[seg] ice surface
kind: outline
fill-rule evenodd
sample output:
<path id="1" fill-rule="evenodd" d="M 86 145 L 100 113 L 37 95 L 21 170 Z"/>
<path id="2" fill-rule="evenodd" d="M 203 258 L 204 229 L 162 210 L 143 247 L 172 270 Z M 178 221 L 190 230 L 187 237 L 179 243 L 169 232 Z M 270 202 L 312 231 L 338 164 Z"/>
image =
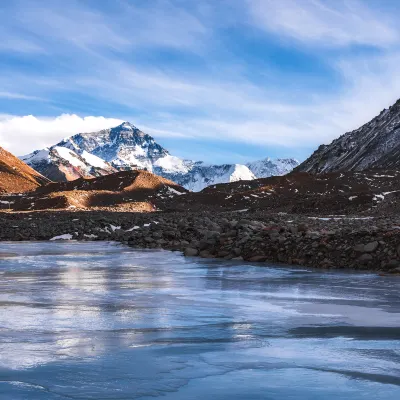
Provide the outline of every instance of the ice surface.
<path id="1" fill-rule="evenodd" d="M 57 400 L 63 398 L 96 399 L 229 399 L 242 400 L 253 399 L 396 400 L 400 397 L 400 314 L 399 281 L 396 277 L 386 278 L 373 274 L 319 271 L 293 266 L 256 265 L 235 261 L 184 258 L 178 253 L 162 251 L 139 251 L 116 244 L 101 242 L 0 243 L 0 252 L 14 255 L 0 261 L 0 367 L 2 371 L 0 398 L 8 399 Z"/>

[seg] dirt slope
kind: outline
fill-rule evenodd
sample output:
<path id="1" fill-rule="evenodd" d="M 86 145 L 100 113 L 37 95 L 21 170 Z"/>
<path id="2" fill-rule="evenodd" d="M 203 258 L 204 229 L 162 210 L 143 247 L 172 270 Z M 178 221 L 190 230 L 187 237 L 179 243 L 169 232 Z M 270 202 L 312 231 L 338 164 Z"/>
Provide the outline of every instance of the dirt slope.
<path id="1" fill-rule="evenodd" d="M 34 190 L 42 185 L 51 182 L 9 152 L 0 147 L 0 193 L 19 193 Z"/>

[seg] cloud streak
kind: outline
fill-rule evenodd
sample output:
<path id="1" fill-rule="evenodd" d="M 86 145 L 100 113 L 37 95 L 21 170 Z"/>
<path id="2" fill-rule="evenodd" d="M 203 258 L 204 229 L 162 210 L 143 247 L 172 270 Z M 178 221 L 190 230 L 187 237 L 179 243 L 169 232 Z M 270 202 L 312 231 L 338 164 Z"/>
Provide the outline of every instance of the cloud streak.
<path id="1" fill-rule="evenodd" d="M 12 99 L 29 100 L 38 100 L 43 101 L 43 99 L 39 97 L 35 96 L 31 96 L 19 93 L 15 93 L 3 91 L 0 91 L 0 98 Z"/>
<path id="2" fill-rule="evenodd" d="M 298 41 L 310 43 L 316 43 L 323 46 L 346 46 L 355 44 L 385 47 L 397 44 L 399 39 L 399 33 L 394 20 L 376 10 L 372 11 L 367 7 L 365 2 L 354 0 L 338 0 L 334 1 L 312 0 L 297 1 L 293 0 L 248 0 L 249 7 L 256 23 L 263 29 L 276 34 L 286 36 Z"/>

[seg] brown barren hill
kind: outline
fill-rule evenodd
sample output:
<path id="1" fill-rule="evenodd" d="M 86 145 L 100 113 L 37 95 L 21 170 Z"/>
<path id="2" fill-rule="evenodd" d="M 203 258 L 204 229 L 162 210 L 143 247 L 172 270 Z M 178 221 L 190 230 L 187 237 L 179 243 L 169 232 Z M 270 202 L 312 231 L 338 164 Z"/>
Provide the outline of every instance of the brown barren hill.
<path id="1" fill-rule="evenodd" d="M 187 190 L 172 181 L 142 170 L 130 170 L 94 178 L 81 178 L 74 181 L 62 182 L 53 182 L 38 188 L 28 196 L 12 196 L 12 209 L 17 210 L 72 209 L 95 209 L 104 208 L 116 210 L 137 211 L 153 211 L 160 208 L 173 197 L 186 194 Z"/>
<path id="2" fill-rule="evenodd" d="M 40 186 L 50 182 L 50 180 L 44 177 L 12 154 L 0 147 L 0 193 L 19 193 L 34 190 Z"/>

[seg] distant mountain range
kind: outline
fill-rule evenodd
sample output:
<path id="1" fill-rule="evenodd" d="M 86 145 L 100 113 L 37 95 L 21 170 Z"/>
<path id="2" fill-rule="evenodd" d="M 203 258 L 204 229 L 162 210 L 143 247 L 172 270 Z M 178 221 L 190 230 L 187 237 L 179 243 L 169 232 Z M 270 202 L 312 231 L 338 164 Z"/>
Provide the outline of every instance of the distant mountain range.
<path id="1" fill-rule="evenodd" d="M 91 133 L 80 133 L 65 139 L 53 146 L 37 151 L 19 158 L 43 175 L 54 181 L 68 181 L 83 177 L 87 178 L 107 175 L 118 171 L 136 169 L 144 169 L 171 180 L 192 191 L 199 191 L 208 186 L 219 183 L 225 183 L 287 174 L 300 163 L 294 159 L 266 159 L 246 164 L 235 164 L 213 165 L 198 161 L 185 160 L 172 155 L 149 135 L 144 133 L 127 121 L 116 127 Z"/>
<path id="2" fill-rule="evenodd" d="M 321 173 L 339 171 L 359 171 L 369 169 L 395 169 L 400 168 L 400 99 L 395 104 L 388 109 L 384 109 L 380 114 L 364 125 L 357 129 L 341 136 L 328 145 L 321 145 L 309 158 L 296 168 L 296 171 L 300 171 L 314 173 Z"/>

